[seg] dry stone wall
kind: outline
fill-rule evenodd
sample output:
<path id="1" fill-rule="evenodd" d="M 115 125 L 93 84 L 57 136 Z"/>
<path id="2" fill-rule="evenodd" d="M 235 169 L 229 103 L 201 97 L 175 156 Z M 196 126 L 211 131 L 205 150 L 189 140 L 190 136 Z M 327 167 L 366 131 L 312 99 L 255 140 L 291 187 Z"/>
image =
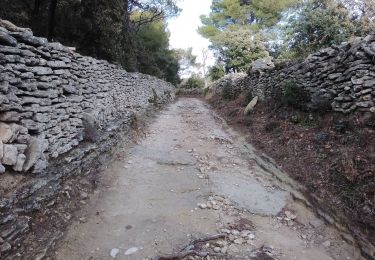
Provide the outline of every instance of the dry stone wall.
<path id="1" fill-rule="evenodd" d="M 338 112 L 349 113 L 355 111 L 367 111 L 375 112 L 375 33 L 363 38 L 356 38 L 349 42 L 323 49 L 311 55 L 305 61 L 291 64 L 278 65 L 274 68 L 263 71 L 252 71 L 247 75 L 243 74 L 237 75 L 230 75 L 214 83 L 213 89 L 216 94 L 222 95 L 223 91 L 227 91 L 229 95 L 237 95 L 243 91 L 251 90 L 254 95 L 262 99 L 266 99 L 271 96 L 275 88 L 281 88 L 286 81 L 294 81 L 299 85 L 309 90 L 312 95 L 312 105 L 319 105 L 320 102 L 329 102 L 333 110 Z"/>
<path id="2" fill-rule="evenodd" d="M 6 21 L 0 19 L 0 259 L 42 259 L 46 251 L 61 234 L 61 229 L 70 218 L 72 212 L 80 202 L 82 190 L 89 191 L 95 187 L 99 169 L 111 160 L 113 148 L 120 144 L 122 148 L 133 139 L 140 118 L 146 118 L 158 106 L 173 100 L 176 88 L 171 84 L 151 76 L 135 73 L 128 73 L 120 67 L 107 62 L 78 54 L 73 49 L 54 42 L 49 42 L 43 38 L 35 37 L 29 29 L 20 28 Z"/>
<path id="3" fill-rule="evenodd" d="M 42 173 L 47 169 L 48 163 L 52 158 L 57 158 L 76 147 L 83 141 L 95 141 L 100 130 L 104 128 L 113 120 L 123 120 L 146 109 L 147 107 L 170 100 L 174 95 L 174 86 L 156 78 L 138 73 L 128 73 L 120 67 L 109 63 L 105 61 L 83 56 L 64 46 L 59 43 L 52 43 L 43 38 L 35 37 L 29 29 L 21 28 L 0 19 L 0 174 L 8 171 Z"/>

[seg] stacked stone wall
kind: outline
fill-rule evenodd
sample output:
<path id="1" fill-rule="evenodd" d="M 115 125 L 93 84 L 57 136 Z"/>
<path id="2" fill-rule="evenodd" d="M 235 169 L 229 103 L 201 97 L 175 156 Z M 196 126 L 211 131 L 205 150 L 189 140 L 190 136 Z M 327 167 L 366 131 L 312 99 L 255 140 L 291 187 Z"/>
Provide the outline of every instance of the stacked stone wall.
<path id="1" fill-rule="evenodd" d="M 7 171 L 42 173 L 47 168 L 50 158 L 57 158 L 79 145 L 82 141 L 95 139 L 98 131 L 107 126 L 112 120 L 121 120 L 141 111 L 155 103 L 160 103 L 171 99 L 174 94 L 174 86 L 151 76 L 135 73 L 128 73 L 120 67 L 104 61 L 80 55 L 69 48 L 57 43 L 50 43 L 44 38 L 35 37 L 29 29 L 19 28 L 6 21 L 0 21 L 0 173 Z"/>
<path id="2" fill-rule="evenodd" d="M 139 121 L 146 121 L 150 113 L 161 105 L 173 100 L 176 88 L 171 84 L 151 76 L 135 73 L 128 73 L 119 66 L 107 62 L 78 54 L 73 49 L 54 42 L 49 42 L 43 38 L 35 37 L 29 29 L 20 28 L 6 21 L 0 19 L 0 259 L 42 259 L 46 251 L 61 234 L 61 231 L 71 217 L 72 212 L 85 194 L 95 187 L 100 169 L 109 163 L 116 148 L 120 143 L 122 148 L 134 139 Z"/>
<path id="3" fill-rule="evenodd" d="M 252 71 L 248 74 L 230 75 L 214 83 L 213 88 L 215 94 L 223 94 L 223 89 L 228 88 L 235 96 L 244 91 L 250 90 L 253 94 L 261 99 L 266 99 L 272 96 L 275 89 L 283 87 L 287 81 L 292 81 L 309 91 L 312 95 L 312 103 L 324 100 L 330 103 L 334 111 L 345 113 L 350 113 L 356 111 L 375 112 L 375 33 L 363 38 L 356 38 L 349 42 L 323 49 L 311 55 L 302 62 L 282 64 L 276 64 L 275 68 L 263 71 Z"/>

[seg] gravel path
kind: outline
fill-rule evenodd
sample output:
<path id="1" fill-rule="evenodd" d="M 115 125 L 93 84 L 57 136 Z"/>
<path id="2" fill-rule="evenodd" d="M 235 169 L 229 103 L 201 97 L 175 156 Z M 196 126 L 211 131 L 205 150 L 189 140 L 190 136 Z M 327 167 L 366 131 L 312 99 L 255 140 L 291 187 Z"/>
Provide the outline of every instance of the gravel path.
<path id="1" fill-rule="evenodd" d="M 298 200 L 294 200 L 290 193 L 298 194 L 259 165 L 260 158 L 256 157 L 250 145 L 243 142 L 243 138 L 227 126 L 203 101 L 192 98 L 181 98 L 163 111 L 147 129 L 145 137 L 116 160 L 102 174 L 111 180 L 111 185 L 100 189 L 86 206 L 79 213 L 82 217 L 72 224 L 51 258 L 62 259 L 153 259 L 159 256 L 179 253 L 189 259 L 332 259 L 360 259 L 357 249 L 342 240 L 339 233 L 319 219 Z M 195 239 L 202 238 L 222 234 L 218 239 L 191 242 Z"/>

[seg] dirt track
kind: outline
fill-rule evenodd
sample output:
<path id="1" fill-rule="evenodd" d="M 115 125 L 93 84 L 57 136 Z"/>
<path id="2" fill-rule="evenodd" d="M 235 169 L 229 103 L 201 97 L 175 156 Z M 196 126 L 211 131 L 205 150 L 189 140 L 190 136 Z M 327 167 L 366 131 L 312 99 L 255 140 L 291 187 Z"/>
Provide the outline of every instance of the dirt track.
<path id="1" fill-rule="evenodd" d="M 274 259 L 361 259 L 356 248 L 343 241 L 336 230 L 328 226 L 300 202 L 292 199 L 290 188 L 260 167 L 250 145 L 243 142 L 243 138 L 228 127 L 221 119 L 216 116 L 204 102 L 193 98 L 181 98 L 162 112 L 148 128 L 145 137 L 136 145 L 125 153 L 102 173 L 112 184 L 96 193 L 89 204 L 79 212 L 81 218 L 72 225 L 51 257 L 58 259 L 114 259 L 151 259 L 160 255 L 175 253 L 186 247 L 191 240 L 217 234 L 225 234 L 225 238 L 218 239 L 198 244 L 195 249 L 200 252 L 208 252 L 220 255 L 209 259 L 265 259 L 260 257 L 267 255 Z"/>

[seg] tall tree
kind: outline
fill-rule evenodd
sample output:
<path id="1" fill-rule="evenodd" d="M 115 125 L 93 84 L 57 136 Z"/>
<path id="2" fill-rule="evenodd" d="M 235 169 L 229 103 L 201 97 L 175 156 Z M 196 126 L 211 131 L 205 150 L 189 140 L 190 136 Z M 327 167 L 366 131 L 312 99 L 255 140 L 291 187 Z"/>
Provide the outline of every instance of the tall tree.
<path id="1" fill-rule="evenodd" d="M 268 55 L 263 42 L 264 38 L 261 34 L 262 29 L 273 26 L 281 19 L 283 11 L 295 4 L 296 0 L 281 0 L 277 1 L 273 0 L 213 0 L 210 16 L 202 16 L 201 19 L 203 26 L 198 29 L 199 33 L 210 40 L 212 44 L 211 47 L 215 52 L 217 58 L 225 63 L 226 67 L 226 71 L 242 71 L 247 70 L 253 60 Z"/>
<path id="2" fill-rule="evenodd" d="M 180 10 L 177 5 L 176 0 L 123 0 L 124 15 L 124 19 L 127 24 L 127 26 L 132 27 L 133 30 L 138 31 L 142 25 L 163 20 L 170 17 L 174 16 L 178 14 Z M 137 13 L 137 19 L 133 19 L 129 18 L 135 13 Z"/>
<path id="3" fill-rule="evenodd" d="M 48 32 L 47 36 L 50 41 L 52 40 L 54 31 L 55 23 L 55 15 L 57 3 L 57 0 L 50 0 L 49 12 L 48 25 Z M 35 5 L 39 4 L 40 3 L 36 2 Z M 36 6 L 33 8 L 35 9 L 38 7 Z"/>
<path id="4" fill-rule="evenodd" d="M 180 76 L 185 77 L 191 75 L 194 71 L 194 70 L 197 66 L 197 56 L 193 54 L 193 49 L 194 48 L 190 47 L 187 49 L 179 49 L 177 50 L 180 67 Z"/>
<path id="5" fill-rule="evenodd" d="M 139 71 L 145 73 L 162 78 L 175 84 L 177 84 L 179 80 L 178 75 L 178 59 L 174 51 L 169 50 L 169 40 L 170 34 L 167 28 L 167 24 L 165 20 L 161 20 L 145 24 L 141 27 L 136 35 L 136 40 L 142 48 L 138 53 L 137 59 L 139 63 Z M 138 19 L 138 16 L 145 14 L 137 13 L 132 15 L 132 19 Z"/>
<path id="6" fill-rule="evenodd" d="M 338 44 L 349 39 L 352 36 L 361 34 L 361 29 L 359 23 L 355 21 L 348 10 L 342 2 L 334 0 L 309 0 L 302 3 L 294 12 L 286 26 L 286 38 L 287 47 L 290 51 L 294 52 L 296 57 L 304 57 L 313 52 L 323 47 L 329 46 L 333 44 Z"/>

